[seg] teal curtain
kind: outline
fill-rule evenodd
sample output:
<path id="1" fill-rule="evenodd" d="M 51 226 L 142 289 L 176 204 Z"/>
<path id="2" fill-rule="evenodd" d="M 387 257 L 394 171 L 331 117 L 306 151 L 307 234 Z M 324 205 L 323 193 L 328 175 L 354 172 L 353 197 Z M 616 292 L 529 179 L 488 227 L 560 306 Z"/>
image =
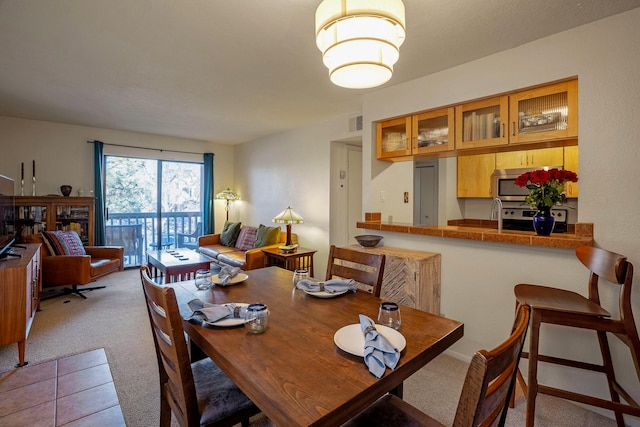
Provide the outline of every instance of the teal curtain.
<path id="1" fill-rule="evenodd" d="M 214 191 L 214 153 L 204 153 L 203 173 L 204 185 L 203 216 L 203 234 L 213 234 L 215 230 L 214 199 L 215 196 Z"/>
<path id="2" fill-rule="evenodd" d="M 102 246 L 106 244 L 105 217 L 105 204 L 104 183 L 103 179 L 104 173 L 104 167 L 103 142 L 94 140 L 94 193 L 96 198 L 95 205 L 95 228 L 94 241 L 96 246 Z"/>

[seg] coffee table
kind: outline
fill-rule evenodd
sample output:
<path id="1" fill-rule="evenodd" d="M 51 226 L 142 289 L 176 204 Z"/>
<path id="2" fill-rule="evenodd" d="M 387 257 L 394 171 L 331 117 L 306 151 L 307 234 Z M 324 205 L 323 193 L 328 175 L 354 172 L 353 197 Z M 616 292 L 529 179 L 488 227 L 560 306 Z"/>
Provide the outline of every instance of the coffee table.
<path id="1" fill-rule="evenodd" d="M 195 277 L 195 272 L 200 269 L 210 269 L 210 264 L 213 259 L 198 252 L 187 249 L 179 249 L 171 250 L 166 250 L 147 251 L 148 261 L 148 266 L 152 277 L 154 277 L 158 283 L 169 283 L 184 280 L 188 280 Z"/>

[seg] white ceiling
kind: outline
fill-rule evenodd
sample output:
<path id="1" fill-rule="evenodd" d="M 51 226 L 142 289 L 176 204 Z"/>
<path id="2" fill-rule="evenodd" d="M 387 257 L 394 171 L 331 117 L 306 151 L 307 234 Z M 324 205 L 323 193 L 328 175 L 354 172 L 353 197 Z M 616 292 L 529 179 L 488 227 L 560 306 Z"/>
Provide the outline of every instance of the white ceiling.
<path id="1" fill-rule="evenodd" d="M 0 115 L 175 136 L 225 143 L 240 143 L 344 114 L 360 112 L 362 90 L 350 90 L 331 85 L 314 40 L 314 15 L 318 0 L 0 0 Z M 640 6 L 640 0 L 406 0 L 407 38 L 400 51 L 393 78 L 386 85 L 397 84 L 526 43 L 536 39 Z"/>

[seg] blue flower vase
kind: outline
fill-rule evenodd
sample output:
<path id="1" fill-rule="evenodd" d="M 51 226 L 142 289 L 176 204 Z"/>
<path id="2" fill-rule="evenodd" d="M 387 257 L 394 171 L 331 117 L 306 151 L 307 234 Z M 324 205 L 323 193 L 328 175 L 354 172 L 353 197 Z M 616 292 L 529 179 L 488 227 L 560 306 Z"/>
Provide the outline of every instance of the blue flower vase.
<path id="1" fill-rule="evenodd" d="M 555 224 L 555 218 L 552 216 L 550 207 L 542 205 L 539 205 L 536 213 L 533 218 L 533 226 L 535 231 L 537 235 L 545 236 L 549 236 L 552 232 Z"/>

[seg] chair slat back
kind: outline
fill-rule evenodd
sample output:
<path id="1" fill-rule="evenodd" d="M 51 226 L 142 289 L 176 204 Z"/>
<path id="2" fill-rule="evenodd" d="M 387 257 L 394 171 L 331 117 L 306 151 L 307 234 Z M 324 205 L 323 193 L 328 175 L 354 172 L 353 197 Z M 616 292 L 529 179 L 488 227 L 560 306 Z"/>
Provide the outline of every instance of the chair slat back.
<path id="1" fill-rule="evenodd" d="M 374 296 L 379 297 L 381 290 L 384 271 L 385 259 L 385 254 L 380 254 L 368 253 L 345 248 L 339 248 L 333 245 L 331 245 L 329 254 L 326 275 L 326 280 L 337 277 L 347 279 L 352 279 L 361 284 L 371 287 L 371 292 Z"/>
<path id="2" fill-rule="evenodd" d="M 175 416 L 181 426 L 199 425 L 200 419 L 195 388 L 187 346 L 182 325 L 182 318 L 179 312 L 174 290 L 172 288 L 160 286 L 154 283 L 150 277 L 148 267 L 143 265 L 140 269 L 140 274 L 146 300 L 158 361 L 161 391 Z"/>
<path id="3" fill-rule="evenodd" d="M 458 427 L 469 427 L 503 425 L 506 415 L 510 396 L 514 389 L 515 375 L 524 342 L 529 321 L 529 306 L 521 305 L 518 309 L 512 332 L 508 339 L 493 350 L 481 350 L 475 353 L 468 370 L 457 409 L 453 426 Z"/>

